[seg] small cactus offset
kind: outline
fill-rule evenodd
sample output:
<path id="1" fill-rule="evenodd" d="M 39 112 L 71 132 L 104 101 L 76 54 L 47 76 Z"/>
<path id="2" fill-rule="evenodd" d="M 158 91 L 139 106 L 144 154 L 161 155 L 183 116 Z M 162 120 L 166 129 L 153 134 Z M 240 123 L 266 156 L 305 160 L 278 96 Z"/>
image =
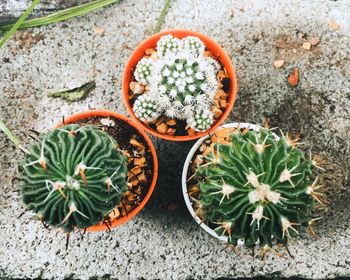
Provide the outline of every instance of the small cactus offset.
<path id="1" fill-rule="evenodd" d="M 83 229 L 103 221 L 104 217 L 109 214 L 120 201 L 127 187 L 127 166 L 126 159 L 117 147 L 117 143 L 106 133 L 91 126 L 81 126 L 77 124 L 72 124 L 54 130 L 42 135 L 39 142 L 34 144 L 30 149 L 30 153 L 26 155 L 21 164 L 19 178 L 22 184 L 21 191 L 23 201 L 27 208 L 36 212 L 41 220 L 52 226 L 61 228 L 66 232 L 70 232 L 75 228 Z"/>
<path id="2" fill-rule="evenodd" d="M 157 59 L 143 58 L 136 67 L 134 76 L 138 82 L 149 88 L 148 99 L 151 99 L 156 106 L 159 114 L 154 114 L 152 118 L 145 118 L 141 121 L 149 122 L 154 121 L 161 115 L 186 121 L 195 131 L 203 131 L 208 129 L 212 125 L 213 115 L 211 108 L 214 102 L 214 98 L 218 88 L 218 83 L 216 75 L 220 68 L 220 64 L 215 60 L 209 57 L 204 56 L 205 47 L 203 43 L 199 38 L 191 36 L 186 37 L 181 40 L 170 35 L 165 35 L 157 43 Z M 205 125 L 197 125 L 193 120 L 198 111 L 205 112 Z M 139 100 L 143 98 L 141 94 L 136 100 L 133 107 L 135 114 L 139 107 Z"/>
<path id="3" fill-rule="evenodd" d="M 216 232 L 220 235 L 228 237 L 228 242 L 236 246 L 238 241 L 243 239 L 245 246 L 252 247 L 258 244 L 262 246 L 271 246 L 275 243 L 286 244 L 289 237 L 298 235 L 298 227 L 304 226 L 311 227 L 313 220 L 310 216 L 316 201 L 322 202 L 321 195 L 317 190 L 317 183 L 312 174 L 312 169 L 316 166 L 313 161 L 305 159 L 303 152 L 295 146 L 295 142 L 286 137 L 277 138 L 270 130 L 263 128 L 259 132 L 234 130 L 229 132 L 229 140 L 214 144 L 204 161 L 196 170 L 196 175 L 198 179 L 199 193 L 199 199 L 195 203 L 206 223 L 212 225 Z"/>
<path id="4" fill-rule="evenodd" d="M 149 122 L 155 119 L 159 116 L 158 109 L 156 102 L 153 101 L 148 94 L 143 94 L 145 95 L 142 95 L 135 101 L 133 109 L 135 114 L 137 118 L 144 122 Z"/>

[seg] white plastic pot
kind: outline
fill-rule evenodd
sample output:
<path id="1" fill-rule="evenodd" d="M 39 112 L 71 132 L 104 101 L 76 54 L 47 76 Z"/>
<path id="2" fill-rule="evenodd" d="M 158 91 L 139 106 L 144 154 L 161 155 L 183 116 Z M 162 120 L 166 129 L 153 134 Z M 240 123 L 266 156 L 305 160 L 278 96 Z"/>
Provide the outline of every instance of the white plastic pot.
<path id="1" fill-rule="evenodd" d="M 187 156 L 186 160 L 184 164 L 182 176 L 182 190 L 184 199 L 187 207 L 190 213 L 196 222 L 208 233 L 214 237 L 224 242 L 228 242 L 228 236 L 220 236 L 212 229 L 203 222 L 196 214 L 189 196 L 187 192 L 187 176 L 189 167 L 194 155 L 203 142 L 211 136 L 207 135 L 199 139 L 194 145 L 191 149 Z M 220 126 L 217 130 L 225 128 L 234 128 L 238 127 L 243 128 L 247 128 L 259 132 L 262 127 L 254 124 L 246 123 L 232 123 Z M 276 139 L 280 138 L 276 134 Z"/>

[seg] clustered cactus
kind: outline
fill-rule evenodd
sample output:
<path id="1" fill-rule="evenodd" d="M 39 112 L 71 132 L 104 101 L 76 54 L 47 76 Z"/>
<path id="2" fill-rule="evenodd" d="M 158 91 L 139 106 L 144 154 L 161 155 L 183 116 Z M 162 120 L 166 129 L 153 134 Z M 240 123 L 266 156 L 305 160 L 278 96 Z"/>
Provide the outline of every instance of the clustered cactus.
<path id="1" fill-rule="evenodd" d="M 236 246 L 239 239 L 243 240 L 245 245 L 252 247 L 259 243 L 262 246 L 272 246 L 273 242 L 285 244 L 290 236 L 298 235 L 297 226 L 311 226 L 314 220 L 310 216 L 316 200 L 320 201 L 317 184 L 312 175 L 312 170 L 315 165 L 313 161 L 305 159 L 303 152 L 295 146 L 295 142 L 286 137 L 276 138 L 269 129 L 262 128 L 260 132 L 250 131 L 242 132 L 238 129 L 229 133 L 229 141 L 222 143 L 216 143 L 196 170 L 196 175 L 199 183 L 199 198 L 195 200 L 196 206 L 207 224 L 211 224 L 219 235 L 228 237 L 228 242 Z"/>
<path id="2" fill-rule="evenodd" d="M 105 132 L 90 126 L 81 126 L 77 124 L 72 124 L 54 130 L 42 135 L 39 142 L 34 144 L 30 149 L 30 153 L 26 155 L 21 164 L 21 171 L 18 177 L 22 183 L 21 192 L 23 201 L 27 208 L 36 212 L 42 221 L 52 226 L 62 228 L 67 234 L 75 228 L 83 229 L 103 221 L 104 217 L 110 213 L 119 203 L 127 187 L 127 160 L 117 147 L 117 143 Z"/>
<path id="3" fill-rule="evenodd" d="M 218 86 L 216 74 L 220 68 L 220 64 L 215 60 L 209 57 L 204 56 L 205 47 L 203 43 L 199 38 L 191 36 L 186 37 L 181 40 L 170 35 L 162 36 L 157 43 L 157 58 L 144 58 L 140 60 L 136 67 L 134 74 L 136 80 L 140 83 L 149 88 L 149 91 L 138 97 L 134 103 L 133 110 L 138 118 L 145 122 L 155 121 L 162 113 L 169 117 L 188 121 L 188 125 L 196 131 L 205 131 L 213 124 L 213 114 L 211 109 Z"/>

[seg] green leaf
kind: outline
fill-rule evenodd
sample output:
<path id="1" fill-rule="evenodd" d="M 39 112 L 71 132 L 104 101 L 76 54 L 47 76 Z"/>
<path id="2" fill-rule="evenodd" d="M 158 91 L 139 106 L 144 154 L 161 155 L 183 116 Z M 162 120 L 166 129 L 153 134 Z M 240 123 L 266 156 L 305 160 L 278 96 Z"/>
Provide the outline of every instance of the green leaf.
<path id="1" fill-rule="evenodd" d="M 159 32 L 164 21 L 165 15 L 166 17 L 167 12 L 170 7 L 170 0 L 165 0 L 165 3 L 162 10 L 160 15 L 158 19 L 154 28 L 154 33 L 155 33 Z"/>
<path id="2" fill-rule="evenodd" d="M 69 102 L 74 102 L 79 101 L 87 97 L 90 92 L 95 89 L 96 85 L 94 80 L 85 84 L 80 87 L 60 92 L 52 93 L 48 94 L 48 97 L 57 98 L 61 98 Z"/>
<path id="3" fill-rule="evenodd" d="M 12 132 L 11 130 L 7 128 L 4 122 L 0 120 L 0 131 L 3 131 L 4 133 L 8 138 L 10 140 L 18 147 L 20 146 L 20 142 L 17 138 Z"/>
<path id="4" fill-rule="evenodd" d="M 62 10 L 42 17 L 31 19 L 21 23 L 18 29 L 23 29 L 33 27 L 45 25 L 69 19 L 95 10 L 115 3 L 121 2 L 123 0 L 97 0 L 91 2 L 79 5 Z M 14 25 L 10 24 L 0 25 L 0 30 L 9 30 Z"/>
<path id="5" fill-rule="evenodd" d="M 12 25 L 8 26 L 8 29 L 2 29 L 5 30 L 9 30 L 9 31 L 0 42 L 0 48 L 2 48 L 9 39 L 17 30 L 22 24 L 35 7 L 40 1 L 41 0 L 34 0 L 32 3 L 18 20 L 14 25 Z M 1 31 L 1 27 L 0 25 L 0 29 Z"/>

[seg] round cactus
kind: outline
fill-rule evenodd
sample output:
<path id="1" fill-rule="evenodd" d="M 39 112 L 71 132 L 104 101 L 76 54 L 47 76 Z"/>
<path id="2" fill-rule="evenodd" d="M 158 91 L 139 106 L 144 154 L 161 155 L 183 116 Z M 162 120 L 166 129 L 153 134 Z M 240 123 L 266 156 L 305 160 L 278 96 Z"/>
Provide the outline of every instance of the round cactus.
<path id="1" fill-rule="evenodd" d="M 185 49 L 193 51 L 197 53 L 198 54 L 203 54 L 205 47 L 204 43 L 197 37 L 193 36 L 188 36 L 183 39 L 183 49 Z"/>
<path id="2" fill-rule="evenodd" d="M 213 122 L 213 113 L 208 109 L 197 109 L 193 114 L 193 116 L 189 119 L 189 123 L 190 127 L 196 131 L 204 131 L 208 130 L 211 126 Z"/>
<path id="3" fill-rule="evenodd" d="M 150 122 L 156 120 L 159 116 L 157 104 L 151 99 L 149 95 L 145 94 L 143 94 L 137 98 L 133 106 L 133 110 L 137 118 L 144 122 Z"/>
<path id="4" fill-rule="evenodd" d="M 297 227 L 310 225 L 313 221 L 310 217 L 316 200 L 319 200 L 316 183 L 312 175 L 313 161 L 305 159 L 304 155 L 301 150 L 295 147 L 294 143 L 283 137 L 278 139 L 267 129 L 262 129 L 258 132 L 252 131 L 242 132 L 238 129 L 230 134 L 229 140 L 224 143 L 217 143 L 213 146 L 204 163 L 195 171 L 199 181 L 200 196 L 197 204 L 206 222 L 215 228 L 216 232 L 220 235 L 228 236 L 228 242 L 236 246 L 238 240 L 244 240 L 245 246 L 254 246 L 258 243 L 262 246 L 272 246 L 274 241 L 285 244 L 290 236 L 298 235 Z"/>
<path id="5" fill-rule="evenodd" d="M 151 76 L 153 65 L 153 63 L 151 59 L 147 58 L 144 58 L 140 60 L 137 65 L 134 73 L 135 79 L 139 82 L 145 85 L 147 85 L 149 82 Z"/>
<path id="6" fill-rule="evenodd" d="M 179 38 L 175 38 L 170 34 L 168 35 L 163 36 L 158 40 L 157 45 L 157 52 L 160 57 L 164 56 L 170 53 L 174 53 L 178 52 L 181 48 L 181 40 L 177 39 Z"/>
<path id="7" fill-rule="evenodd" d="M 213 123 L 213 115 L 210 111 L 210 107 L 214 102 L 214 98 L 219 85 L 216 75 L 221 65 L 215 60 L 209 57 L 204 56 L 205 44 L 198 38 L 193 36 L 189 36 L 182 39 L 175 38 L 171 35 L 165 35 L 158 40 L 157 47 L 158 59 L 143 59 L 138 63 L 134 74 L 137 81 L 147 85 L 149 90 L 147 98 L 137 98 L 133 107 L 135 114 L 141 121 L 148 122 L 155 120 L 160 115 L 164 115 L 168 117 L 182 120 L 186 120 L 187 124 L 197 131 L 203 131 L 208 129 Z"/>
<path id="8" fill-rule="evenodd" d="M 117 148 L 117 143 L 106 133 L 91 126 L 81 126 L 74 124 L 61 127 L 41 136 L 40 142 L 34 144 L 30 149 L 30 154 L 27 154 L 21 164 L 21 170 L 19 177 L 22 183 L 21 191 L 24 204 L 31 210 L 35 211 L 44 222 L 55 227 L 61 227 L 65 232 L 69 232 L 76 228 L 86 228 L 102 221 L 107 214 L 120 202 L 122 196 L 126 189 L 127 171 L 126 159 Z"/>

